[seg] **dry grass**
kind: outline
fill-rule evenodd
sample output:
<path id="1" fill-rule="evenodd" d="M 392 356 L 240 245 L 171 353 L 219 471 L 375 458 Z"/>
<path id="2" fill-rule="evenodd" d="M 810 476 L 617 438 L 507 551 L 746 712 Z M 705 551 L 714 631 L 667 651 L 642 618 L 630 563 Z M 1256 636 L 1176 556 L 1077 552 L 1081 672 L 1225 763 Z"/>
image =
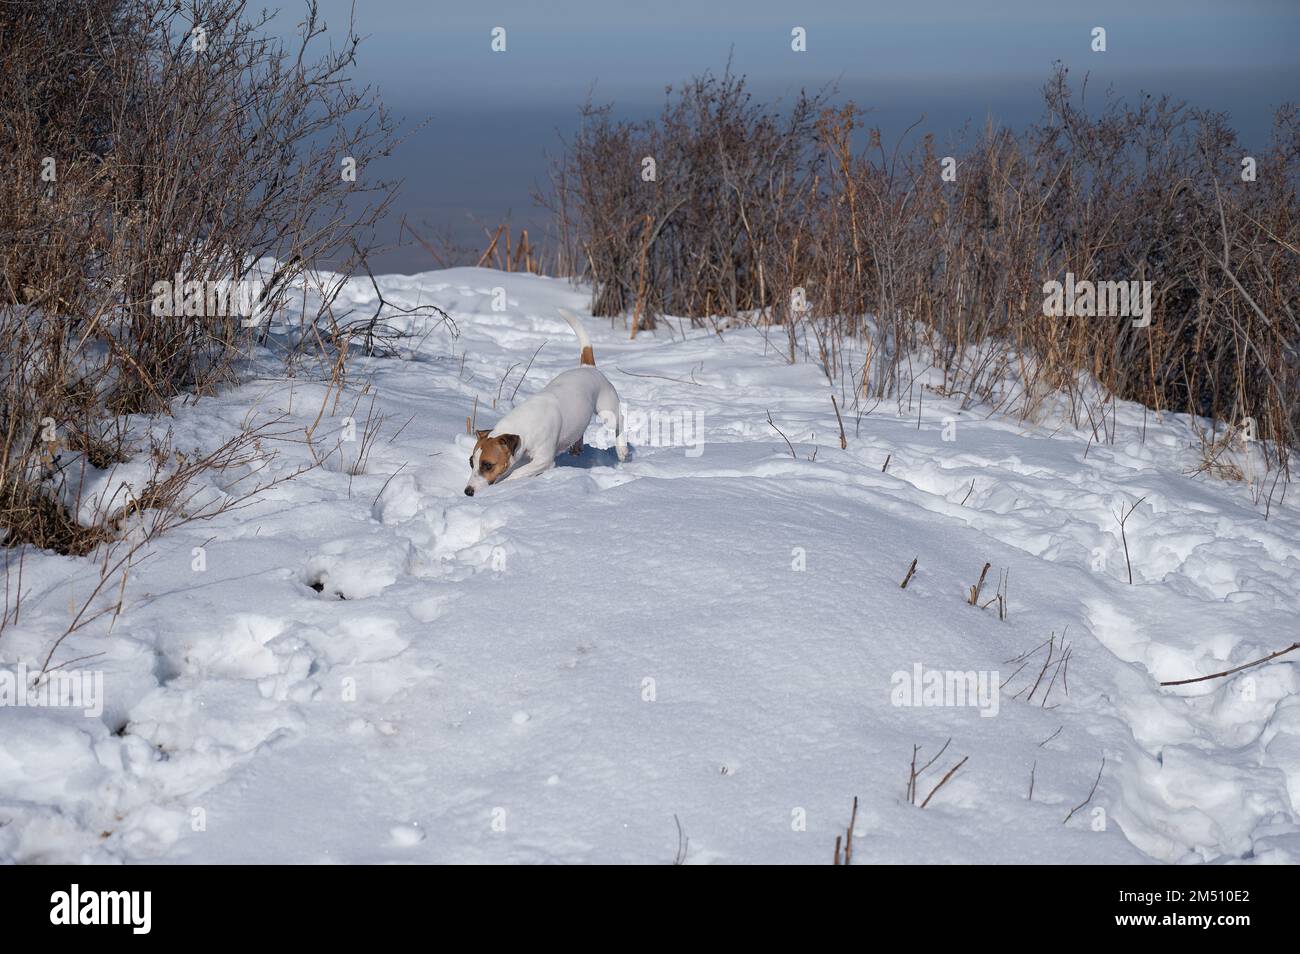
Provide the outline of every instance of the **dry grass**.
<path id="1" fill-rule="evenodd" d="M 50 496 L 47 476 L 73 453 L 104 469 L 127 455 L 125 415 L 167 413 L 178 395 L 210 393 L 233 376 L 233 362 L 266 337 L 270 322 L 282 313 L 284 290 L 318 261 L 332 260 L 343 272 L 365 255 L 361 243 L 392 197 L 390 184 L 366 176 L 367 164 L 394 144 L 394 127 L 369 92 L 348 84 L 356 49 L 350 30 L 323 38 L 324 26 L 310 5 L 294 39 L 284 43 L 243 0 L 6 0 L 0 3 L 0 164 L 14 173 L 0 179 L 0 302 L 0 532 L 6 545 L 28 544 L 74 554 L 87 552 L 116 532 L 112 525 L 82 527 Z M 250 312 L 157 314 L 155 284 L 179 276 L 185 281 L 260 283 Z M 338 332 L 362 340 L 367 352 L 382 347 L 380 323 L 373 319 Z M 342 157 L 356 161 L 355 182 L 342 174 Z M 279 262 L 269 275 L 256 270 L 259 259 Z M 202 49 L 196 48 L 195 23 L 203 26 Z"/>
<path id="2" fill-rule="evenodd" d="M 889 147 L 853 103 L 831 108 L 825 95 L 804 96 L 780 112 L 752 101 L 740 77 L 694 79 L 669 99 L 656 122 L 618 123 L 609 107 L 585 106 L 582 126 L 554 166 L 549 201 L 568 274 L 592 282 L 597 315 L 632 315 L 632 333 L 668 312 L 720 330 L 719 315 L 734 316 L 780 333 L 788 358 L 816 361 L 841 393 L 848 414 L 885 399 L 909 409 L 920 402 L 918 355 L 942 378 L 935 389 L 967 406 L 980 403 L 1035 420 L 1059 394 L 1074 427 L 1091 428 L 1097 442 L 1115 441 L 1115 398 L 1238 424 L 1248 419 L 1270 467 L 1285 469 L 1300 425 L 1300 118 L 1293 104 L 1280 108 L 1269 143 L 1241 144 L 1223 116 L 1152 96 L 1130 103 L 1073 89 L 1062 67 L 1044 84 L 1044 118 L 1019 136 L 991 125 L 968 136 L 954 156 L 956 181 L 944 180 L 945 160 L 929 135 Z M 1122 318 L 1043 317 L 1044 282 L 1064 281 L 1067 271 L 1081 281 L 1151 281 L 1153 314 L 1146 327 Z M 1242 180 L 1242 158 L 1255 160 L 1256 179 Z M 646 156 L 656 160 L 653 182 L 641 175 Z"/>

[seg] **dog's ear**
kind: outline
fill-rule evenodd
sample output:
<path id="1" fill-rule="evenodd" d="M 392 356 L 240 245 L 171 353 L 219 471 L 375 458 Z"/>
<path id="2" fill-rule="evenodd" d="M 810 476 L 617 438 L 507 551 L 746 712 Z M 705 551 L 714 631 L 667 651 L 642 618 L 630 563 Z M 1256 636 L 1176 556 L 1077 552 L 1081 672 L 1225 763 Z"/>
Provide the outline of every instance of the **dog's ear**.
<path id="1" fill-rule="evenodd" d="M 481 440 L 489 436 L 490 434 L 490 429 L 480 429 L 475 432 L 478 439 Z"/>
<path id="2" fill-rule="evenodd" d="M 509 434 L 499 435 L 498 439 L 505 445 L 511 455 L 514 456 L 518 452 L 521 441 L 519 435 Z"/>

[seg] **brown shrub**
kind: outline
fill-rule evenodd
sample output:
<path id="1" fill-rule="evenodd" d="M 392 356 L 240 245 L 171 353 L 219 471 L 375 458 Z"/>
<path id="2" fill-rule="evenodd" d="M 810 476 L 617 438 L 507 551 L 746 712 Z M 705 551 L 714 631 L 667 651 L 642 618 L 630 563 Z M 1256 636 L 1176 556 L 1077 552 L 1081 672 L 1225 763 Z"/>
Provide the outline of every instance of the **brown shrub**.
<path id="1" fill-rule="evenodd" d="M 1044 118 L 1020 135 L 991 126 L 978 131 L 955 156 L 957 179 L 948 182 L 930 136 L 889 149 L 876 128 L 861 143 L 862 112 L 853 104 L 830 108 L 825 95 L 803 96 L 781 116 L 750 101 L 742 80 L 729 75 L 690 82 L 651 124 L 616 123 L 609 107 L 585 107 L 582 128 L 555 165 L 549 202 L 571 275 L 592 282 L 596 315 L 634 314 L 633 333 L 657 313 L 682 314 L 701 324 L 727 314 L 785 328 L 790 360 L 806 354 L 858 399 L 896 399 L 910 408 L 920 397 L 907 362 L 917 348 L 929 349 L 944 376 L 940 391 L 1028 416 L 1038 413 L 1043 396 L 1065 390 L 1076 422 L 1104 420 L 1110 395 L 1238 425 L 1250 417 L 1258 436 L 1280 448 L 1296 448 L 1300 417 L 1300 117 L 1292 103 L 1280 109 L 1267 148 L 1251 151 L 1239 142 L 1226 117 L 1147 95 L 1134 105 L 1109 95 L 1095 114 L 1085 111 L 1059 66 L 1044 88 Z M 1152 322 L 1144 328 L 1121 318 L 1044 317 L 1044 282 L 1063 281 L 1067 271 L 1089 282 L 1152 281 Z M 657 181 L 641 180 L 644 156 L 656 158 Z M 1092 376 L 1105 392 L 1100 398 L 1082 386 L 1079 371 Z M 1011 396 L 997 384 L 1013 373 L 1024 385 Z M 1255 159 L 1256 180 L 1242 180 L 1242 160 Z"/>

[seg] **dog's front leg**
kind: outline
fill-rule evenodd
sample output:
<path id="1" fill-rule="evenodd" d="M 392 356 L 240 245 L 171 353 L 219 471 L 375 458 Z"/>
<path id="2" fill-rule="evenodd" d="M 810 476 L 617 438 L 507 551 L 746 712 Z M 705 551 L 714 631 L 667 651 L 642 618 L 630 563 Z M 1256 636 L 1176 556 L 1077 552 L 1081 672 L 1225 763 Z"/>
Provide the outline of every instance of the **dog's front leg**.
<path id="1" fill-rule="evenodd" d="M 528 463 L 514 470 L 501 480 L 503 481 L 534 476 L 544 472 L 554 467 L 554 458 L 530 459 Z"/>

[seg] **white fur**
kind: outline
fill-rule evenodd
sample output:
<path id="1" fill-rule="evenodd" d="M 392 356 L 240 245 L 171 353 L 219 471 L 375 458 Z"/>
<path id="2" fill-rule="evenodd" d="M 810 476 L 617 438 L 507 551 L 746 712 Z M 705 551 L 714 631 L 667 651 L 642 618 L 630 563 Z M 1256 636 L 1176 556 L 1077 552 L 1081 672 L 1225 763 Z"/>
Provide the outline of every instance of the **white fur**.
<path id="1" fill-rule="evenodd" d="M 552 468 L 558 455 L 565 452 L 582 438 L 593 416 L 597 416 L 615 433 L 618 459 L 626 460 L 628 450 L 619 409 L 620 402 L 616 390 L 606 377 L 593 366 L 585 365 L 558 374 L 544 389 L 504 415 L 491 431 L 490 436 L 514 434 L 520 438 L 519 450 L 511 457 L 511 468 L 503 480 L 534 476 Z M 581 347 L 590 347 L 589 338 L 576 317 L 563 309 L 558 309 L 577 334 Z M 472 462 L 473 471 L 466 489 L 476 492 L 487 486 L 487 482 L 478 472 L 478 455 L 475 451 Z M 525 456 L 528 464 L 518 466 Z"/>

